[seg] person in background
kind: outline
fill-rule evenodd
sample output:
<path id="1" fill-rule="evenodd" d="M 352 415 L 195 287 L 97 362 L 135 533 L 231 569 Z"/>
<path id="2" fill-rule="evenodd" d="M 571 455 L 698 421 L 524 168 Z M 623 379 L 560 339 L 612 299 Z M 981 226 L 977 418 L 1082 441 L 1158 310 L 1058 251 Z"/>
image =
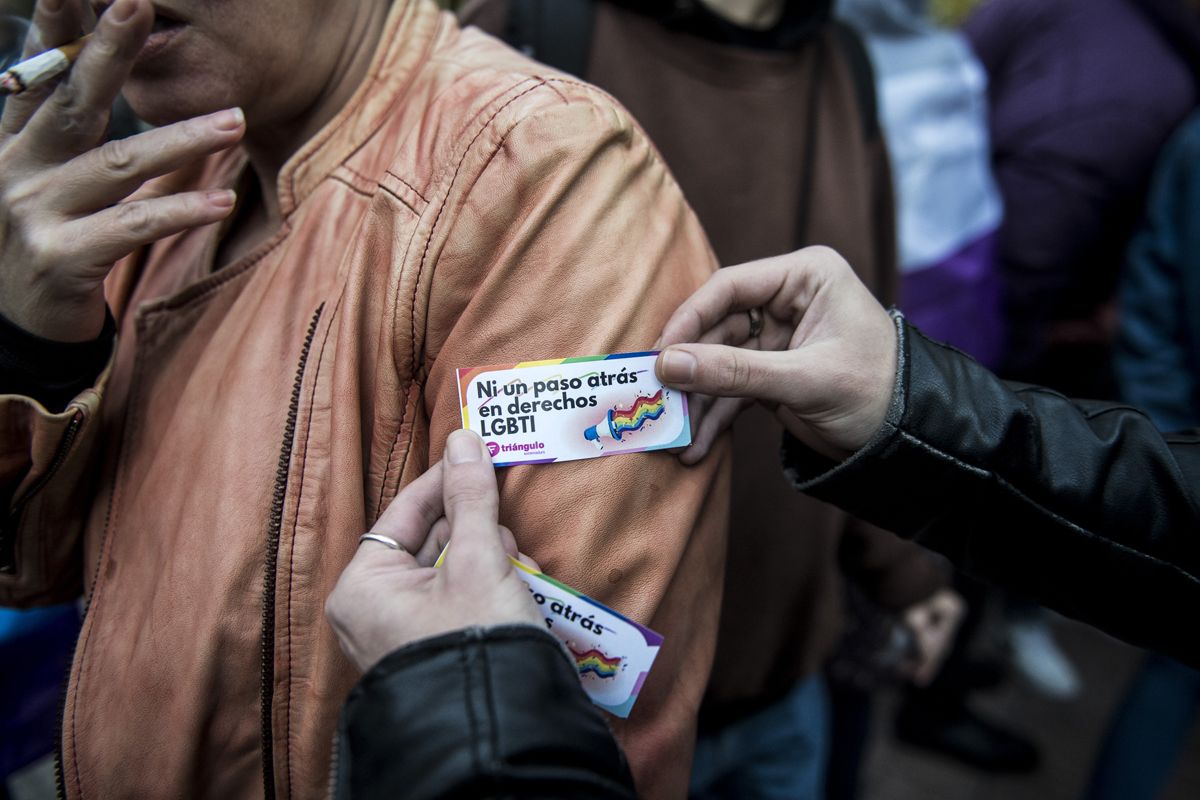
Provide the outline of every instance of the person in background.
<path id="1" fill-rule="evenodd" d="M 1007 212 L 998 243 L 1009 335 L 1001 375 L 1050 387 L 1073 396 L 1116 399 L 1111 347 L 1116 327 L 1115 291 L 1123 255 L 1140 216 L 1154 160 L 1165 141 L 1200 99 L 1196 75 L 1200 64 L 1200 17 L 1192 0 L 988 0 L 965 22 L 964 31 L 988 72 L 994 165 Z M 1080 692 L 1078 673 L 1057 644 L 1043 614 L 1025 599 L 1010 598 L 1007 608 L 1014 663 L 1034 687 L 1051 698 L 1068 699 Z"/>
<path id="2" fill-rule="evenodd" d="M 1174 136 L 1158 161 L 1143 220 L 1130 245 L 1120 283 L 1120 325 L 1115 364 L 1122 399 L 1145 411 L 1163 433 L 1200 427 L 1200 114 L 1193 114 Z M 1200 712 L 1200 672 L 1159 654 L 1149 654 L 1128 686 L 1096 757 L 1084 800 L 1154 800 L 1163 789 Z"/>
<path id="3" fill-rule="evenodd" d="M 836 13 L 864 37 L 877 77 L 880 122 L 889 153 L 896 195 L 900 279 L 899 306 L 926 333 L 957 347 L 993 369 L 1001 363 L 1004 332 L 996 257 L 997 235 L 1004 211 L 992 170 L 988 127 L 987 76 L 961 32 L 937 28 L 929 17 L 929 0 L 839 0 Z"/>
<path id="4" fill-rule="evenodd" d="M 873 73 L 859 37 L 831 17 L 832 0 L 619 0 L 472 0 L 461 8 L 460 20 L 504 38 L 531 55 L 572 72 L 616 96 L 643 125 L 673 171 L 722 263 L 734 263 L 793 249 L 809 242 L 827 242 L 846 252 L 869 287 L 889 303 L 894 299 L 896 272 L 894 208 L 885 145 L 876 117 Z M 844 579 L 862 587 L 868 600 L 918 632 L 915 668 L 927 673 L 939 662 L 947 632 L 957 624 L 957 599 L 949 594 L 945 566 L 915 547 L 826 505 L 795 493 L 772 463 L 781 431 L 770 415 L 755 409 L 735 426 L 731 532 L 716 658 L 704 699 L 691 790 L 693 796 L 820 798 L 830 745 L 828 699 L 821 669 L 841 638 Z"/>
<path id="5" fill-rule="evenodd" d="M 1003 208 L 992 172 L 987 117 L 987 77 L 961 32 L 938 28 L 931 20 L 928 0 L 839 0 L 837 14 L 864 36 L 877 76 L 881 126 L 888 145 L 897 199 L 900 282 L 898 307 L 928 335 L 958 347 L 993 369 L 1001 362 L 1004 332 L 996 249 Z M 975 654 L 974 644 L 992 591 L 962 574 L 955 576 L 955 589 L 967 599 L 967 612 L 944 667 L 929 685 L 908 687 L 895 719 L 895 736 L 911 745 L 926 748 L 984 770 L 1017 772 L 1031 770 L 1039 763 L 1037 748 L 1029 739 L 974 711 L 967 699 L 974 690 L 994 686 L 1005 678 L 1003 661 Z M 833 759 L 830 790 L 845 785 L 835 798 L 856 797 L 856 770 Z M 845 687 L 835 695 L 848 715 L 861 703 L 859 693 Z"/>
<path id="6" fill-rule="evenodd" d="M 1040 383 L 1076 396 L 1114 398 L 1110 347 L 1115 330 L 1113 301 L 1124 253 L 1140 217 L 1155 160 L 1164 143 L 1200 100 L 1200 17 L 1194 0 L 987 0 L 970 16 L 963 30 L 987 72 L 994 167 L 1006 212 L 999 236 L 999 257 L 1009 334 L 1003 373 L 1015 379 Z"/>

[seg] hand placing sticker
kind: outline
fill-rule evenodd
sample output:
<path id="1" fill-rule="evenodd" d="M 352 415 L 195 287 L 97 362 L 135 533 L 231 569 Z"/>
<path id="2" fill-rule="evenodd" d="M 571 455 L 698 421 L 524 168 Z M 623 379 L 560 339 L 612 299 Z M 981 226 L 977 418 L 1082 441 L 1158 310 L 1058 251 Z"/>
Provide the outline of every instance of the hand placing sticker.
<path id="1" fill-rule="evenodd" d="M 883 424 L 892 396 L 897 367 L 897 326 L 840 255 L 826 247 L 810 247 L 792 253 L 719 270 L 677 309 L 665 326 L 658 345 L 663 348 L 656 365 L 658 378 L 667 386 L 691 393 L 691 411 L 696 424 L 694 442 L 679 456 L 686 465 L 699 462 L 744 408 L 756 401 L 766 406 L 792 434 L 812 449 L 832 459 L 841 460 L 863 446 Z"/>
<path id="2" fill-rule="evenodd" d="M 385 541 L 365 539 L 326 602 L 326 614 L 346 655 L 364 672 L 389 653 L 416 640 L 468 627 L 528 623 L 544 628 L 543 617 L 508 557 L 518 555 L 513 535 L 497 521 L 499 499 L 493 466 L 483 442 L 473 433 L 459 429 L 448 437 L 445 459 L 402 490 L 371 530 Z M 442 567 L 434 570 L 433 562 L 447 538 L 455 542 Z M 402 548 L 394 549 L 384 542 L 390 539 Z"/>

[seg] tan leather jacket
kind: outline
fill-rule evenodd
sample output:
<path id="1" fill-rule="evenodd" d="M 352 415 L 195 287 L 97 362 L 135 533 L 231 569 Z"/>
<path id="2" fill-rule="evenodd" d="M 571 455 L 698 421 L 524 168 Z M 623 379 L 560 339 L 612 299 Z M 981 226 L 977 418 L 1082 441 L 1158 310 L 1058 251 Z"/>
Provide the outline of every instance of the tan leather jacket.
<path id="1" fill-rule="evenodd" d="M 659 156 L 625 111 L 600 91 L 541 68 L 476 31 L 463 32 L 428 0 L 396 2 L 366 82 L 334 120 L 289 160 L 278 180 L 284 225 L 269 241 L 235 264 L 213 264 L 219 231 L 212 227 L 167 239 L 117 266 L 107 289 L 120 332 L 111 368 L 61 414 L 51 414 L 27 397 L 0 396 L 0 481 L 13 500 L 0 547 L 0 603 L 27 604 L 69 598 L 83 587 L 89 604 L 69 683 L 62 729 L 65 791 L 71 797 L 257 797 L 314 797 L 326 794 L 335 715 L 355 678 L 322 614 L 323 603 L 362 533 L 403 485 L 439 458 L 445 436 L 460 424 L 454 368 L 648 348 L 673 308 L 706 279 L 715 265 L 704 236 Z M 547 572 L 665 634 L 665 645 L 630 720 L 616 726 L 646 796 L 684 795 L 697 710 L 713 654 L 725 544 L 728 469 L 725 452 L 690 470 L 665 452 L 503 471 L 503 520 Z M 243 154 L 231 151 L 172 179 L 185 184 L 234 186 L 246 167 Z"/>

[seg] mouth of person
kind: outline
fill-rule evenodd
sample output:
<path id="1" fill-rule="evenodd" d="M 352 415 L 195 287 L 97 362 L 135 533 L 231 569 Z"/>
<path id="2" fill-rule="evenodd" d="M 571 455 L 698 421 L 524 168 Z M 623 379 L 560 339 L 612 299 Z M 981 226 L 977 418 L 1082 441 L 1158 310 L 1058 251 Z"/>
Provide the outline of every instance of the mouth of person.
<path id="1" fill-rule="evenodd" d="M 187 27 L 187 23 L 182 19 L 176 16 L 170 11 L 162 8 L 155 4 L 154 8 L 155 14 L 152 28 L 139 56 L 139 60 L 165 46 L 168 42 Z M 112 6 L 112 0 L 93 0 L 93 8 L 99 17 Z"/>
<path id="2" fill-rule="evenodd" d="M 156 10 L 156 14 L 151 32 L 151 36 L 180 29 L 186 25 L 182 20 Z"/>

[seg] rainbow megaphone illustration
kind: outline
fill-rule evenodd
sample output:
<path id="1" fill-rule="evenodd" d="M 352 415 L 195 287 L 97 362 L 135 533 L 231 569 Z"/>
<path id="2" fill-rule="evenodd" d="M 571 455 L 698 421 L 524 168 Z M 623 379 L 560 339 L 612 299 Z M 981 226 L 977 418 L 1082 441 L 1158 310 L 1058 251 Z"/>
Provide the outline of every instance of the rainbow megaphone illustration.
<path id="1" fill-rule="evenodd" d="M 597 449 L 602 449 L 604 439 L 620 443 L 625 433 L 637 431 L 644 427 L 647 422 L 658 419 L 666 412 L 666 401 L 665 390 L 661 389 L 650 397 L 638 396 L 630 408 L 615 407 L 609 410 L 603 419 L 584 431 L 584 438 L 595 443 Z"/>

